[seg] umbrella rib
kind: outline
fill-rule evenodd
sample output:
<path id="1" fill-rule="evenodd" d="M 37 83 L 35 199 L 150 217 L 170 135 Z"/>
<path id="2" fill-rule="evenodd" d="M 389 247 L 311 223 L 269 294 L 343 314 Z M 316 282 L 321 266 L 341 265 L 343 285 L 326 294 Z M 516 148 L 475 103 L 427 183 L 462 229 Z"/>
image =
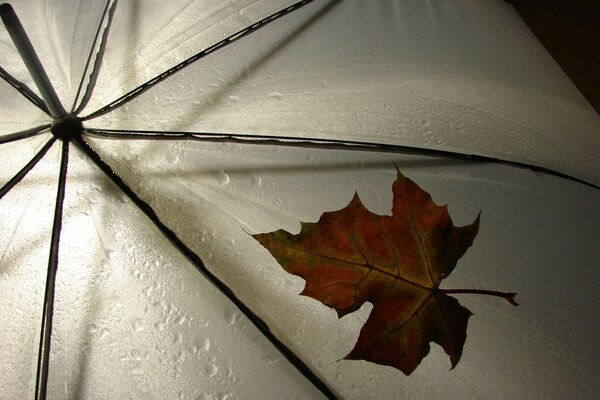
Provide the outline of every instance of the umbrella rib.
<path id="1" fill-rule="evenodd" d="M 112 24 L 114 14 L 118 0 L 107 0 L 100 23 L 96 32 L 92 46 L 85 65 L 75 98 L 72 105 L 71 113 L 77 115 L 86 106 L 90 99 L 94 88 L 96 84 L 106 46 L 109 31 Z M 93 60 L 93 65 L 85 91 L 80 99 L 83 89 L 85 80 Z"/>
<path id="2" fill-rule="evenodd" d="M 35 398 L 41 400 L 46 398 L 49 368 L 52 326 L 53 319 L 56 277 L 58 266 L 60 236 L 62 225 L 62 218 L 64 203 L 68 165 L 69 142 L 65 139 L 62 143 L 62 153 L 54 215 L 51 238 L 46 284 L 41 325 L 37 370 Z"/>
<path id="3" fill-rule="evenodd" d="M 51 124 L 41 125 L 36 127 L 21 131 L 5 135 L 0 136 L 0 144 L 3 144 L 24 139 L 43 133 L 46 129 L 50 128 Z"/>
<path id="4" fill-rule="evenodd" d="M 89 134 L 102 137 L 118 139 L 159 140 L 189 140 L 207 142 L 249 144 L 324 149 L 337 150 L 366 151 L 388 153 L 397 153 L 449 158 L 481 163 L 493 163 L 528 169 L 580 183 L 595 189 L 600 189 L 599 185 L 593 183 L 571 175 L 548 168 L 524 162 L 514 161 L 488 156 L 456 152 L 445 150 L 405 145 L 398 145 L 372 142 L 304 137 L 224 133 L 172 131 L 150 131 L 103 129 L 85 129 Z"/>
<path id="5" fill-rule="evenodd" d="M 34 156 L 27 164 L 0 189 L 0 200 L 18 183 L 28 174 L 43 157 L 54 143 L 57 139 L 53 136 Z"/>
<path id="6" fill-rule="evenodd" d="M 82 118 L 82 120 L 89 120 L 107 113 L 115 109 L 132 100 L 157 84 L 171 76 L 180 70 L 218 50 L 223 48 L 262 28 L 272 22 L 310 3 L 315 0 L 301 0 L 260 20 L 245 28 L 208 47 L 151 79 L 105 106 L 90 114 Z"/>
<path id="7" fill-rule="evenodd" d="M 50 114 L 54 118 L 63 117 L 66 113 L 32 45 L 19 19 L 11 5 L 6 2 L 0 5 L 0 16 L 15 46 L 32 78 L 43 98 Z"/>
<path id="8" fill-rule="evenodd" d="M 4 69 L 0 66 L 0 77 L 16 90 L 23 96 L 42 111 L 50 117 L 50 113 L 43 99 L 41 98 L 26 85 L 14 77 Z"/>
<path id="9" fill-rule="evenodd" d="M 152 222 L 163 235 L 194 265 L 196 269 L 229 299 L 258 329 L 280 352 L 283 356 L 319 390 L 329 399 L 338 399 L 331 390 L 297 355 L 273 334 L 267 324 L 236 296 L 234 292 L 222 281 L 207 268 L 201 258 L 180 239 L 175 232 L 162 222 L 151 205 L 138 196 L 109 165 L 104 162 L 82 137 L 75 138 L 77 146 L 92 160 L 95 165 L 103 171 L 111 181 L 117 185 L 123 192 Z"/>

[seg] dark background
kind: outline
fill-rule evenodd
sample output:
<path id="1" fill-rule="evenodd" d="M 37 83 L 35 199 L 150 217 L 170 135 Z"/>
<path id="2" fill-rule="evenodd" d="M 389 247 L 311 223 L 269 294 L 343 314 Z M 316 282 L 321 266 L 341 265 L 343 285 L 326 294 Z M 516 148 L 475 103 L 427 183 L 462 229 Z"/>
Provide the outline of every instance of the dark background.
<path id="1" fill-rule="evenodd" d="M 504 0 L 512 4 L 533 32 L 599 114 L 600 114 L 600 0 Z"/>

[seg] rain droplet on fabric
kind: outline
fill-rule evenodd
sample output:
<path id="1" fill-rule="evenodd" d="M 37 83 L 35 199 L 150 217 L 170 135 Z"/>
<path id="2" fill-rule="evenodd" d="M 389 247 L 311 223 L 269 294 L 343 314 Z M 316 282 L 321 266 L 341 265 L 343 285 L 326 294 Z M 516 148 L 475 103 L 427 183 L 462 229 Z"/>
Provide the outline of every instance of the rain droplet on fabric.
<path id="1" fill-rule="evenodd" d="M 218 400 L 227 400 L 233 397 L 231 392 L 222 392 L 224 393 L 220 393 L 217 395 Z"/>
<path id="2" fill-rule="evenodd" d="M 251 178 L 251 185 L 254 187 L 261 188 L 262 186 L 262 177 L 258 175 L 253 175 Z"/>
<path id="3" fill-rule="evenodd" d="M 179 315 L 173 322 L 173 323 L 179 325 L 183 325 L 187 320 L 187 319 L 186 315 Z"/>
<path id="4" fill-rule="evenodd" d="M 281 358 L 274 354 L 263 354 L 261 357 L 262 360 L 267 364 L 271 365 L 277 363 L 281 360 Z"/>
<path id="5" fill-rule="evenodd" d="M 218 372 L 219 369 L 217 365 L 213 363 L 205 363 L 203 367 L 202 372 L 206 375 L 210 377 L 211 377 L 215 376 Z"/>
<path id="6" fill-rule="evenodd" d="M 144 330 L 143 321 L 139 318 L 137 318 L 131 322 L 131 327 L 134 332 L 140 332 Z"/>
<path id="7" fill-rule="evenodd" d="M 173 344 L 181 344 L 183 341 L 183 335 L 179 332 L 178 332 L 174 334 Z"/>
<path id="8" fill-rule="evenodd" d="M 220 185 L 226 185 L 229 183 L 230 179 L 229 175 L 224 172 L 224 170 L 222 170 L 218 173 L 217 178 L 217 180 Z"/>
<path id="9" fill-rule="evenodd" d="M 269 97 L 274 98 L 278 100 L 283 100 L 284 97 L 282 93 L 277 91 L 275 91 L 271 93 L 270 92 Z"/>
<path id="10" fill-rule="evenodd" d="M 141 361 L 144 358 L 146 358 L 144 354 L 137 349 L 132 349 L 129 354 L 129 360 Z"/>
<path id="11" fill-rule="evenodd" d="M 190 352 L 196 356 L 209 352 L 211 347 L 211 343 L 209 338 L 205 338 L 201 339 L 200 338 L 195 341 L 195 343 L 193 347 L 192 347 Z"/>
<path id="12" fill-rule="evenodd" d="M 186 355 L 186 353 L 185 352 L 180 350 L 174 356 L 174 360 L 176 364 L 181 364 L 185 361 Z"/>
<path id="13" fill-rule="evenodd" d="M 238 317 L 238 313 L 235 311 L 231 309 L 229 309 L 225 311 L 225 313 L 224 318 L 228 325 L 234 325 L 236 322 Z"/>

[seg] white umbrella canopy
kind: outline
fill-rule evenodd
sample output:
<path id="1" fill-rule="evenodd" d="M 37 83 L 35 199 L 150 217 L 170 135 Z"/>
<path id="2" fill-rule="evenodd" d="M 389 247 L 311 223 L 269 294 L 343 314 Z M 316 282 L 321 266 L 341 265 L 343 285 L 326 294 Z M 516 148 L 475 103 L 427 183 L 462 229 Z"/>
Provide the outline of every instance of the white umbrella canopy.
<path id="1" fill-rule="evenodd" d="M 159 2 L 23 1 L 13 4 L 65 109 L 71 110 L 90 53 L 101 54 L 102 63 L 84 107 L 78 111 L 85 128 L 98 130 L 85 140 L 178 237 L 341 399 L 593 397 L 599 392 L 600 354 L 592 344 L 600 331 L 595 283 L 599 281 L 600 171 L 600 120 L 507 3 L 500 1 L 315 1 L 190 64 L 109 112 L 93 114 L 135 88 L 222 39 L 294 3 L 277 1 L 239 1 L 228 4 L 212 0 Z M 184 255 L 81 149 L 71 144 L 61 231 L 47 398 L 179 398 L 183 399 L 320 398 L 324 395 L 302 376 L 225 296 L 205 279 Z M 447 204 L 456 226 L 469 224 L 482 209 L 480 235 L 442 287 L 493 289 L 518 293 L 518 309 L 489 297 L 462 294 L 458 300 L 473 312 L 461 361 L 452 371 L 447 355 L 436 345 L 412 375 L 369 362 L 341 360 L 352 348 L 371 306 L 339 319 L 331 308 L 299 294 L 305 281 L 286 273 L 248 233 L 299 229 L 299 221 L 316 221 L 322 212 L 343 208 L 357 191 L 370 211 L 389 215 L 396 166 L 428 192 L 438 204 Z M 0 272 L 2 356 L 0 398 L 32 398 L 35 392 L 40 324 L 62 147 L 56 142 L 30 173 L 0 200 Z M 270 142 L 259 145 L 240 142 L 243 135 L 280 136 L 379 143 L 478 155 L 507 162 L 470 160 L 445 154 L 349 149 L 290 147 Z M 53 122 L 38 108 L 1 80 L 1 137 Z M 2 183 L 8 181 L 48 142 L 51 132 L 0 145 Z M 0 66 L 16 80 L 38 93 L 7 32 L 1 31 Z M 165 140 L 115 140 L 114 136 L 158 131 L 239 134 L 227 143 L 196 141 L 190 133 Z M 98 27 L 110 26 L 105 42 L 93 42 Z"/>

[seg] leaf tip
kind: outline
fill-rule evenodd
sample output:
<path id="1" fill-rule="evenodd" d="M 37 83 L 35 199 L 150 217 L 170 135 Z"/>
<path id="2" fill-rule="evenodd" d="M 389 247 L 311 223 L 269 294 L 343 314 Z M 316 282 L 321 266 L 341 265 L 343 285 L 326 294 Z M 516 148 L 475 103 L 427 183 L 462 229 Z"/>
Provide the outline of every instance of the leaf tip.
<path id="1" fill-rule="evenodd" d="M 400 177 L 405 178 L 405 177 L 400 170 L 399 166 L 397 165 L 395 165 L 395 168 L 397 172 L 397 177 L 400 178 Z"/>

